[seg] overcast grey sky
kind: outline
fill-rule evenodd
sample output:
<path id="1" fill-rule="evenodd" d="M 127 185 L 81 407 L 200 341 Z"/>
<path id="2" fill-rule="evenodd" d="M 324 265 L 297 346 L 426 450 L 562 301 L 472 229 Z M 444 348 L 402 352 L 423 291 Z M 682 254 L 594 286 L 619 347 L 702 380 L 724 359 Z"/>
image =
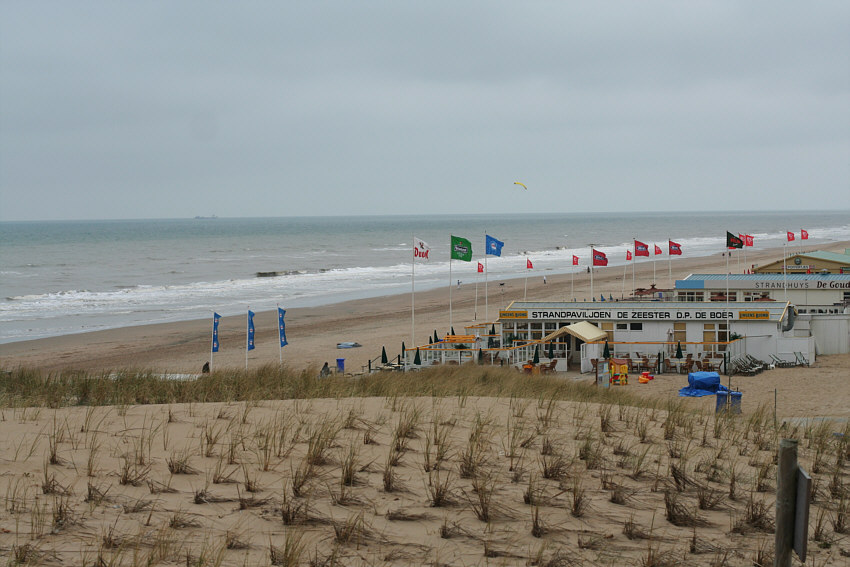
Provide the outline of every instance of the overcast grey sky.
<path id="1" fill-rule="evenodd" d="M 850 208 L 850 2 L 701 1 L 559 2 L 214 2 L 6 2 L 0 3 L 0 220 L 371 214 L 786 209 Z"/>

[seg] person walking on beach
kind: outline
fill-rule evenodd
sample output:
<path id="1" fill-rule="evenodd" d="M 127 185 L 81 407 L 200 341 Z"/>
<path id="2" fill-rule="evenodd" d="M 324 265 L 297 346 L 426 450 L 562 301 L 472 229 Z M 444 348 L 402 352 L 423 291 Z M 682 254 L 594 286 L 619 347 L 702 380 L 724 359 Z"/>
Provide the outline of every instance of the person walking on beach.
<path id="1" fill-rule="evenodd" d="M 547 281 L 546 282 L 546 277 L 544 274 L 543 279 L 543 284 L 546 285 Z"/>

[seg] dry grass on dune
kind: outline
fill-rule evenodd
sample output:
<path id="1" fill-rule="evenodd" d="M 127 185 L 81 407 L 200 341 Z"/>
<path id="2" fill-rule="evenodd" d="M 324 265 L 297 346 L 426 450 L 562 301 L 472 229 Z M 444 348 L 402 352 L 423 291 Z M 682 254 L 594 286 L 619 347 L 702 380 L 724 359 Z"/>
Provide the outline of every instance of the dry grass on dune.
<path id="1" fill-rule="evenodd" d="M 83 371 L 51 372 L 22 368 L 14 369 L 0 383 L 0 407 L 31 406 L 119 405 L 193 403 L 287 399 L 358 397 L 474 395 L 496 397 L 542 397 L 567 400 L 622 402 L 637 405 L 657 404 L 619 390 L 597 388 L 584 382 L 566 381 L 556 377 L 528 377 L 508 368 L 468 365 L 402 373 L 376 373 L 355 378 L 333 376 L 319 379 L 317 371 L 311 369 L 298 371 L 269 365 L 253 371 L 231 370 L 211 373 L 192 380 L 174 380 L 152 371 L 119 371 L 94 374 Z"/>
<path id="2" fill-rule="evenodd" d="M 12 564 L 143 565 L 534 565 L 559 566 L 772 565 L 776 447 L 778 437 L 798 437 L 800 461 L 815 477 L 809 547 L 815 565 L 844 565 L 850 552 L 846 534 L 850 532 L 850 427 L 837 435 L 829 421 L 775 430 L 772 415 L 763 409 L 747 416 L 693 414 L 676 400 L 638 407 L 628 396 L 480 370 L 460 369 L 446 374 L 383 375 L 360 381 L 318 381 L 300 374 L 274 389 L 274 372 L 247 391 L 248 382 L 211 375 L 209 384 L 170 390 L 175 400 L 164 405 L 139 405 L 138 400 L 157 391 L 152 384 L 127 393 L 135 402 L 55 408 L 18 405 L 0 410 L 0 454 L 4 460 L 0 486 L 0 552 Z M 275 400 L 249 396 L 270 391 L 298 393 Z M 237 391 L 248 400 L 200 402 Z M 74 400 L 68 391 L 51 399 L 56 407 Z M 179 396 L 198 397 L 181 404 Z"/>

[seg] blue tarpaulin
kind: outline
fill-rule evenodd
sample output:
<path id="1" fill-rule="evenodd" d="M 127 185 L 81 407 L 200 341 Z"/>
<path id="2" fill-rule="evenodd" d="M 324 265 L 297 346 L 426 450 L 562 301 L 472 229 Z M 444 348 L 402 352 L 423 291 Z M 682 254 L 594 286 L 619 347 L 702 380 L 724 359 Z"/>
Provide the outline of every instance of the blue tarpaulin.
<path id="1" fill-rule="evenodd" d="M 719 392 L 728 392 L 728 388 L 720 383 L 720 375 L 716 372 L 693 372 L 688 374 L 688 386 L 680 389 L 679 396 L 688 397 L 698 397 L 717 394 Z"/>

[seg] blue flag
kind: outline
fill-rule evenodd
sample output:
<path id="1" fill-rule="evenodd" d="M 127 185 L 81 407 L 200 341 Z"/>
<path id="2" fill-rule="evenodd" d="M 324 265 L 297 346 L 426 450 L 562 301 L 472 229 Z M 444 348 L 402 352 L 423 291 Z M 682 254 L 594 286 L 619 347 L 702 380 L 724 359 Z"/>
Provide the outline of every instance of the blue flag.
<path id="1" fill-rule="evenodd" d="M 286 311 L 282 308 L 278 308 L 279 324 L 279 331 L 280 347 L 284 347 L 288 344 L 285 333 L 285 324 L 284 319 Z"/>
<path id="2" fill-rule="evenodd" d="M 248 319 L 247 342 L 247 350 L 249 351 L 255 349 L 254 338 L 255 330 L 253 321 L 254 313 L 248 309 Z"/>
<path id="3" fill-rule="evenodd" d="M 485 235 L 485 246 L 487 255 L 501 256 L 502 247 L 504 246 L 504 242 L 500 241 L 497 239 L 488 235 Z"/>
<path id="4" fill-rule="evenodd" d="M 218 327 L 220 319 L 220 315 L 214 312 L 214 316 L 212 336 L 212 352 L 214 353 L 219 351 L 219 346 Z"/>

